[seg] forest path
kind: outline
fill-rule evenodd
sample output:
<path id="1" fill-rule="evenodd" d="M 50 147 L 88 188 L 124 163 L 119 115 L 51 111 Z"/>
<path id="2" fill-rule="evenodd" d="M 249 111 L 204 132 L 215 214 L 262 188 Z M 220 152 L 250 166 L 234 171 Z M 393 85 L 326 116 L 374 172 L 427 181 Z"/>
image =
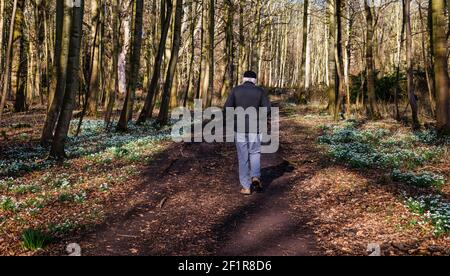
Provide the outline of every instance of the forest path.
<path id="1" fill-rule="evenodd" d="M 132 194 L 127 202 L 120 202 L 107 217 L 106 222 L 89 233 L 77 238 L 84 255 L 289 255 L 313 255 L 323 253 L 318 250 L 313 231 L 307 227 L 311 217 L 306 213 L 302 213 L 301 202 L 292 190 L 302 185 L 302 181 L 314 174 L 318 163 L 309 162 L 317 155 L 314 137 L 308 127 L 294 124 L 283 115 L 281 122 L 281 141 L 280 150 L 275 154 L 266 154 L 262 156 L 262 176 L 265 188 L 264 192 L 245 197 L 239 194 L 236 151 L 233 143 L 208 143 L 177 144 L 151 163 L 138 181 L 142 182 L 139 189 Z M 288 160 L 296 160 L 294 166 Z M 294 150 L 292 139 L 296 141 Z"/>

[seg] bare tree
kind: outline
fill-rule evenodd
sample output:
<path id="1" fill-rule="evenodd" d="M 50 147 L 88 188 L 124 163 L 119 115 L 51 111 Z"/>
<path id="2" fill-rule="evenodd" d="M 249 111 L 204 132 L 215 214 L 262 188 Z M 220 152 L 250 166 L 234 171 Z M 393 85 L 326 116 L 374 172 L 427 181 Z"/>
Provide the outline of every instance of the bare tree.
<path id="1" fill-rule="evenodd" d="M 373 56 L 374 40 L 374 26 L 372 9 L 373 7 L 373 0 L 364 0 L 364 6 L 366 18 L 366 58 L 367 88 L 368 100 L 367 111 L 369 118 L 375 119 L 380 118 L 380 114 L 378 109 L 375 92 L 375 83 L 374 60 Z"/>
<path id="2" fill-rule="evenodd" d="M 167 71 L 166 81 L 164 85 L 161 106 L 158 118 L 158 123 L 161 125 L 166 125 L 168 121 L 169 106 L 169 102 L 171 90 L 173 83 L 176 68 L 178 59 L 178 55 L 180 47 L 181 41 L 181 26 L 183 15 L 183 0 L 176 0 L 176 11 L 174 20 L 173 41 L 168 70 Z"/>
<path id="3" fill-rule="evenodd" d="M 417 104 L 414 92 L 413 66 L 412 55 L 412 42 L 411 19 L 411 0 L 403 0 L 404 14 L 405 21 L 406 27 L 406 46 L 407 68 L 407 91 L 408 95 L 409 103 L 411 107 L 413 124 L 412 122 L 413 129 L 417 129 L 421 127 L 418 119 L 418 115 Z"/>
<path id="4" fill-rule="evenodd" d="M 73 6 L 71 30 L 70 31 L 70 40 L 67 69 L 67 82 L 65 89 L 64 97 L 61 110 L 56 128 L 54 137 L 50 153 L 50 156 L 60 159 L 65 157 L 65 152 L 64 150 L 67 138 L 71 120 L 76 101 L 76 96 L 79 84 L 80 54 L 82 35 L 82 31 L 84 11 L 84 0 L 80 0 L 78 5 Z"/>
<path id="5" fill-rule="evenodd" d="M 0 103 L 0 121 L 1 119 L 3 114 L 3 110 L 6 102 L 7 93 L 9 88 L 8 85 L 8 80 L 10 79 L 11 67 L 11 54 L 13 41 L 15 22 L 14 18 L 16 17 L 18 0 L 14 0 L 13 5 L 12 15 L 10 25 L 9 35 L 7 48 L 6 53 L 5 69 L 1 79 L 2 79 L 2 85 L 0 85 L 0 86 L 2 90 L 2 97 Z"/>
<path id="6" fill-rule="evenodd" d="M 129 85 L 123 107 L 118 124 L 117 129 L 121 131 L 126 131 L 128 124 L 129 120 L 131 120 L 131 116 L 133 108 L 137 82 L 139 74 L 142 39 L 143 10 L 143 0 L 135 0 L 135 21 L 134 26 L 133 45 L 130 63 L 131 67 L 131 75 L 132 77 L 129 81 Z"/>
<path id="7" fill-rule="evenodd" d="M 148 91 L 145 101 L 144 106 L 140 114 L 138 119 L 138 123 L 142 123 L 152 116 L 153 111 L 154 103 L 157 93 L 157 88 L 159 80 L 161 73 L 161 65 L 167 38 L 171 20 L 172 14 L 173 5 L 171 0 L 161 0 L 161 35 L 158 49 L 157 54 L 155 58 L 153 74 L 151 80 Z"/>
<path id="8" fill-rule="evenodd" d="M 435 86 L 435 90 L 437 98 L 437 106 L 436 110 L 437 128 L 441 133 L 450 134 L 450 116 L 449 87 L 448 64 L 448 44 L 446 32 L 445 1 L 443 0 L 433 0 L 430 7 L 432 16 L 432 38 L 433 44 L 434 66 Z"/>
<path id="9" fill-rule="evenodd" d="M 57 38 L 55 49 L 55 59 L 58 64 L 56 66 L 56 72 L 57 74 L 55 90 L 53 93 L 54 96 L 47 114 L 41 138 L 41 144 L 46 145 L 53 139 L 54 129 L 56 125 L 61 108 L 65 90 L 67 74 L 67 67 L 69 51 L 71 27 L 72 21 L 72 9 L 71 7 L 73 3 L 71 0 L 65 0 L 63 1 L 58 1 L 56 9 L 57 13 L 56 35 L 60 40 L 59 42 Z M 61 12 L 61 16 L 57 14 Z"/>
<path id="10" fill-rule="evenodd" d="M 120 0 L 114 0 L 113 13 L 114 14 L 113 19 L 113 54 L 112 59 L 113 57 L 112 66 L 112 77 L 114 84 L 113 91 L 110 92 L 109 97 L 107 101 L 107 106 L 105 116 L 105 122 L 106 128 L 109 128 L 114 107 L 116 97 L 119 92 L 119 76 L 118 72 L 119 70 L 118 65 L 120 46 L 120 38 L 119 34 L 120 30 L 120 25 L 119 21 L 120 13 Z"/>
<path id="11" fill-rule="evenodd" d="M 97 108 L 99 95 L 100 83 L 99 77 L 100 59 L 100 34 L 101 36 L 100 27 L 101 22 L 100 9 L 100 0 L 91 0 L 91 32 L 90 32 L 92 44 L 90 63 L 89 95 L 87 95 L 87 114 L 96 116 L 97 112 Z"/>

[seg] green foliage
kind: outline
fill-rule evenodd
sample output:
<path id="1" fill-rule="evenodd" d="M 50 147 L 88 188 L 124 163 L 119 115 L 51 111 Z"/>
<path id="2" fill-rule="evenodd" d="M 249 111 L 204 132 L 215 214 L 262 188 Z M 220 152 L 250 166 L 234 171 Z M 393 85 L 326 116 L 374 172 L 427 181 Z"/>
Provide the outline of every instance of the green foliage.
<path id="1" fill-rule="evenodd" d="M 73 200 L 73 198 L 71 194 L 69 193 L 63 193 L 59 195 L 58 200 L 58 201 L 63 203 L 66 202 L 72 202 Z"/>
<path id="2" fill-rule="evenodd" d="M 76 193 L 73 197 L 73 201 L 76 203 L 82 203 L 86 201 L 87 197 L 87 193 L 84 191 L 83 191 Z"/>
<path id="3" fill-rule="evenodd" d="M 4 190 L 7 191 L 15 184 L 15 180 L 12 178 L 7 178 L 0 180 L 0 190 Z"/>
<path id="4" fill-rule="evenodd" d="M 65 221 L 65 222 L 58 224 L 53 224 L 49 225 L 48 230 L 49 233 L 51 233 L 51 236 L 56 237 L 60 237 L 69 234 L 74 231 L 77 227 L 77 226 L 75 223 L 68 220 Z"/>
<path id="5" fill-rule="evenodd" d="M 392 101 L 394 97 L 394 92 L 398 84 L 400 89 L 398 91 L 399 97 L 403 97 L 405 95 L 406 87 L 406 78 L 404 73 L 400 71 L 399 78 L 399 84 L 397 81 L 397 77 L 396 73 L 385 75 L 380 78 L 377 77 L 375 80 L 375 91 L 377 99 L 385 101 Z M 355 75 L 350 76 L 351 80 L 350 92 L 351 94 L 351 101 L 355 102 L 358 94 L 360 93 L 362 81 L 365 79 L 365 72 Z M 367 98 L 367 90 L 366 81 L 364 81 L 363 91 Z M 378 76 L 378 74 L 375 75 Z"/>
<path id="6" fill-rule="evenodd" d="M 109 186 L 108 183 L 104 183 L 100 185 L 99 190 L 103 192 L 105 192 L 109 190 Z"/>
<path id="7" fill-rule="evenodd" d="M 103 120 L 84 120 L 81 133 L 78 137 L 69 136 L 67 140 L 66 153 L 70 158 L 103 154 L 114 148 L 118 148 L 141 139 L 148 141 L 156 142 L 170 138 L 170 128 L 156 129 L 150 122 L 139 126 L 133 123 L 129 125 L 128 133 L 124 133 L 105 130 L 104 124 Z M 46 159 L 48 152 L 47 148 L 36 145 L 22 145 L 8 148 L 2 152 L 2 159 L 0 159 L 0 177 L 7 176 L 12 176 L 16 177 L 23 174 L 37 170 L 41 170 L 52 166 L 56 164 L 55 160 Z M 77 126 L 78 120 L 71 121 L 71 134 L 73 135 Z M 130 160 L 139 160 L 139 155 L 134 154 L 130 156 Z M 105 159 L 101 158 L 99 162 L 110 163 L 112 159 Z M 118 152 L 118 156 L 129 156 L 124 152 Z M 27 141 L 30 137 L 21 137 Z"/>
<path id="8" fill-rule="evenodd" d="M 420 142 L 424 144 L 431 145 L 441 144 L 444 145 L 450 145 L 450 137 L 439 136 L 436 130 L 432 129 L 426 129 L 428 130 L 414 132 L 415 139 Z"/>
<path id="9" fill-rule="evenodd" d="M 399 98 L 403 96 L 406 90 L 405 74 L 401 73 L 400 72 L 399 79 L 400 82 L 397 82 L 397 78 L 396 73 L 391 73 L 393 74 L 386 75 L 376 79 L 375 84 L 375 90 L 377 98 L 386 102 L 393 101 L 396 87 L 398 86 L 398 94 Z"/>
<path id="10" fill-rule="evenodd" d="M 435 174 L 431 172 L 424 172 L 417 174 L 410 172 L 405 172 L 403 173 L 399 170 L 394 170 L 392 173 L 392 177 L 394 181 L 404 182 L 414 186 L 421 187 L 432 187 L 439 188 L 445 184 L 445 179 L 443 176 Z"/>
<path id="11" fill-rule="evenodd" d="M 44 248 L 45 246 L 51 242 L 51 237 L 47 234 L 41 231 L 42 230 L 32 229 L 28 229 L 23 232 L 22 237 L 22 245 L 25 249 L 30 250 L 36 250 Z"/>
<path id="12" fill-rule="evenodd" d="M 0 199 L 0 209 L 4 210 L 5 211 L 15 211 L 18 209 L 19 205 L 13 198 L 5 196 L 2 196 Z"/>
<path id="13" fill-rule="evenodd" d="M 317 139 L 319 143 L 327 146 L 328 154 L 336 161 L 342 162 L 354 168 L 366 168 L 387 169 L 396 170 L 393 174 L 394 180 L 404 182 L 415 186 L 426 187 L 440 187 L 445 181 L 445 177 L 427 172 L 417 175 L 410 173 L 401 173 L 398 169 L 405 169 L 412 170 L 418 167 L 438 160 L 444 151 L 442 146 L 431 144 L 436 138 L 427 132 L 410 134 L 406 135 L 398 133 L 394 133 L 386 129 L 362 130 L 357 128 L 357 122 L 353 121 L 347 121 L 342 126 L 326 127 L 322 127 L 324 134 Z"/>
<path id="14" fill-rule="evenodd" d="M 33 197 L 35 198 L 31 198 L 26 201 L 25 200 L 24 206 L 28 208 L 36 209 L 40 209 L 44 208 L 45 204 L 45 199 L 43 198 L 37 197 L 39 198 Z"/>
<path id="15" fill-rule="evenodd" d="M 71 184 L 70 181 L 63 176 L 63 177 L 58 178 L 53 181 L 52 186 L 56 188 L 60 188 L 62 189 L 70 187 Z"/>
<path id="16" fill-rule="evenodd" d="M 61 203 L 67 202 L 82 203 L 86 201 L 87 197 L 87 195 L 85 191 L 82 191 L 74 194 L 66 193 L 59 194 L 58 201 L 63 202 Z"/>
<path id="17" fill-rule="evenodd" d="M 129 150 L 121 146 L 117 147 L 114 147 L 111 149 L 112 153 L 115 158 L 119 158 L 120 159 L 125 157 L 128 156 L 129 152 Z"/>
<path id="18" fill-rule="evenodd" d="M 18 186 L 14 186 L 10 189 L 13 193 L 21 195 L 29 193 L 35 193 L 40 191 L 41 190 L 40 187 L 39 187 L 35 185 L 16 185 Z"/>

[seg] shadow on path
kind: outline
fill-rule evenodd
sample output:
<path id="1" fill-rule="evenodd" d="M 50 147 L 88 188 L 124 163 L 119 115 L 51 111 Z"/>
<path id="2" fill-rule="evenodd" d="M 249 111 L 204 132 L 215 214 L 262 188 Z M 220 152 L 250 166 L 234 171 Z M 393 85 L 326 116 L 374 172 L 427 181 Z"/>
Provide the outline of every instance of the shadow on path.
<path id="1" fill-rule="evenodd" d="M 311 176 L 307 173 L 299 175 L 294 171 L 299 170 L 283 157 L 283 143 L 278 153 L 262 155 L 262 178 L 265 187 L 263 193 L 256 193 L 249 197 L 240 196 L 235 148 L 233 144 L 220 143 L 176 144 L 158 157 L 143 173 L 140 187 L 124 202 L 109 214 L 105 223 L 78 238 L 84 255 L 264 255 L 304 255 L 319 254 L 313 232 L 306 227 L 309 220 L 308 214 L 298 215 L 298 211 L 292 207 L 292 200 L 298 200 L 291 195 L 292 187 Z"/>

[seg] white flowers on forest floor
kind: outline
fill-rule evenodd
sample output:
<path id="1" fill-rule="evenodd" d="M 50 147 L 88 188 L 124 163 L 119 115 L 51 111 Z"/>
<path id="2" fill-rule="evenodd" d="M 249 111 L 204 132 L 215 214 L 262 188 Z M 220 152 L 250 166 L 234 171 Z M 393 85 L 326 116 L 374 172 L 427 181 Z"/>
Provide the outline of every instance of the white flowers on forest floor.
<path id="1" fill-rule="evenodd" d="M 405 203 L 409 210 L 419 215 L 427 222 L 431 222 L 434 227 L 434 235 L 440 235 L 450 233 L 450 203 L 445 201 L 440 195 L 424 195 L 416 198 L 410 197 L 405 199 Z"/>
<path id="2" fill-rule="evenodd" d="M 416 197 L 406 197 L 405 204 L 409 210 L 422 216 L 425 221 L 431 222 L 434 227 L 435 234 L 450 233 L 450 203 L 445 201 L 439 194 L 439 189 L 446 184 L 446 177 L 438 171 L 423 170 L 423 166 L 437 165 L 448 151 L 450 144 L 450 139 L 440 138 L 434 130 L 427 130 L 415 132 L 407 132 L 376 127 L 372 128 L 365 127 L 359 122 L 355 120 L 349 120 L 339 124 L 321 126 L 323 133 L 318 139 L 319 144 L 324 145 L 327 153 L 333 160 L 357 169 L 372 168 L 390 172 L 391 180 L 420 188 L 432 188 L 421 192 L 429 194 Z M 430 166 L 433 168 L 438 166 Z"/>
<path id="3" fill-rule="evenodd" d="M 40 247 L 40 236 L 35 233 L 42 233 L 50 237 L 62 235 L 66 232 L 80 227 L 102 216 L 102 207 L 99 203 L 99 197 L 108 198 L 118 191 L 126 189 L 126 185 L 121 185 L 139 173 L 139 165 L 147 164 L 154 154 L 165 149 L 165 141 L 170 139 L 170 128 L 157 129 L 150 123 L 140 125 L 130 124 L 128 132 L 124 133 L 111 130 L 105 130 L 103 120 L 85 120 L 80 135 L 76 138 L 74 134 L 78 121 L 74 120 L 71 125 L 70 136 L 67 141 L 66 150 L 68 158 L 62 163 L 47 159 L 48 149 L 28 143 L 13 144 L 3 150 L 0 162 L 0 226 L 21 234 L 25 249 L 35 249 Z M 39 229 L 34 229 L 34 220 L 38 220 L 41 225 Z M 62 209 L 73 209 L 70 213 L 61 214 Z M 48 212 L 59 215 L 53 217 L 48 216 Z M 77 221 L 64 222 L 76 217 Z M 34 239 L 37 245 L 33 247 Z"/>
<path id="4" fill-rule="evenodd" d="M 71 123 L 70 136 L 67 141 L 66 152 L 69 158 L 73 158 L 87 156 L 98 156 L 108 152 L 113 151 L 118 148 L 126 150 L 123 155 L 116 155 L 116 157 L 128 156 L 130 159 L 135 160 L 139 158 L 139 153 L 142 148 L 153 143 L 170 138 L 170 130 L 166 128 L 160 130 L 153 127 L 151 123 L 147 123 L 139 126 L 132 123 L 129 126 L 129 131 L 126 133 L 105 130 L 104 123 L 102 120 L 96 120 L 90 119 L 84 121 L 80 135 L 76 137 L 74 136 L 78 121 L 74 119 Z M 46 159 L 49 150 L 38 145 L 20 145 L 6 149 L 0 160 L 0 177 L 13 176 L 37 170 L 41 170 L 49 167 L 55 165 L 55 161 Z M 106 157 L 104 162 L 108 161 Z"/>

